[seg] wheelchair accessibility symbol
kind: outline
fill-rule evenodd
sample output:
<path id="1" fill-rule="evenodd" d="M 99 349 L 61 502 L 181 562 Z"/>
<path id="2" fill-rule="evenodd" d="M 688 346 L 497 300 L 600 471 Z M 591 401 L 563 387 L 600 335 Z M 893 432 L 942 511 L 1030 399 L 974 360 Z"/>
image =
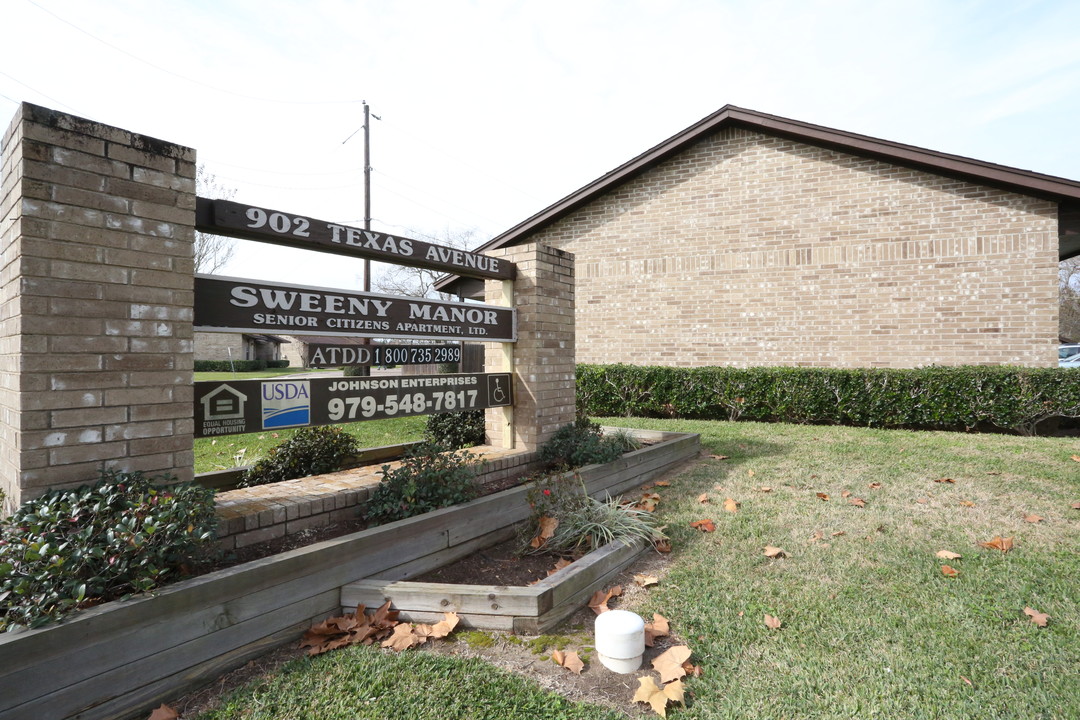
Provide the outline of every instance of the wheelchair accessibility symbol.
<path id="1" fill-rule="evenodd" d="M 488 406 L 493 407 L 503 406 L 511 404 L 510 379 L 510 374 L 500 374 L 487 377 Z"/>

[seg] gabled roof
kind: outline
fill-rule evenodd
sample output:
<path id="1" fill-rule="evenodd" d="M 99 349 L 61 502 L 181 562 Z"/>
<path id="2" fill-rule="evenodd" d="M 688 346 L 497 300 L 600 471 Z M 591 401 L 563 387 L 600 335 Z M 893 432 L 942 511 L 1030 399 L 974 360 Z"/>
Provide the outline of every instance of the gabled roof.
<path id="1" fill-rule="evenodd" d="M 1060 209 L 1061 259 L 1080 254 L 1080 182 L 834 129 L 728 105 L 719 110 L 514 226 L 478 248 L 481 252 L 520 242 L 533 233 L 552 224 L 602 195 L 676 155 L 698 141 L 723 128 L 738 127 L 769 135 L 784 137 L 812 145 L 830 148 L 854 155 L 873 158 L 899 165 L 1058 202 Z M 446 276 L 436 283 L 436 289 L 443 289 L 458 277 Z"/>

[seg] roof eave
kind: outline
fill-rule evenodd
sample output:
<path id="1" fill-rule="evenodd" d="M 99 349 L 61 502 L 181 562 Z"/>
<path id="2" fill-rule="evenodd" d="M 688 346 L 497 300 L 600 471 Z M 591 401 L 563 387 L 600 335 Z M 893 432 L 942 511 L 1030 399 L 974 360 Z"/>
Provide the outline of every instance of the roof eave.
<path id="1" fill-rule="evenodd" d="M 538 231 L 585 205 L 609 190 L 630 180 L 723 127 L 732 126 L 783 137 L 856 155 L 869 157 L 912 168 L 1068 204 L 1080 202 L 1080 182 L 857 134 L 727 105 L 717 111 L 507 230 L 478 248 L 479 253 L 511 244 L 524 235 Z M 448 275 L 436 281 L 435 288 L 445 293 L 458 276 Z M 1072 254 L 1080 254 L 1079 247 Z"/>

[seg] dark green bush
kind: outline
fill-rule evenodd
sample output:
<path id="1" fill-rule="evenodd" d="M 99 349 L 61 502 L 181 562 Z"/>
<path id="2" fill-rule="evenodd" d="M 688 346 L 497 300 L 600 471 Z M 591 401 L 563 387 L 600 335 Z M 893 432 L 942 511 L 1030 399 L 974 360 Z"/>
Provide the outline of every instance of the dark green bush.
<path id="1" fill-rule="evenodd" d="M 347 377 L 369 376 L 371 367 L 362 365 L 350 365 L 343 368 L 343 375 Z"/>
<path id="2" fill-rule="evenodd" d="M 233 361 L 223 360 L 195 360 L 194 365 L 194 372 L 249 372 L 272 368 L 289 368 L 289 360 L 276 360 L 272 361 L 260 360 L 237 360 Z"/>
<path id="3" fill-rule="evenodd" d="M 239 487 L 248 487 L 337 471 L 341 469 L 345 461 L 356 455 L 359 449 L 356 438 L 337 427 L 327 426 L 301 429 L 291 438 L 271 448 L 266 456 L 258 461 L 245 472 L 238 484 Z"/>
<path id="4" fill-rule="evenodd" d="M 142 473 L 106 471 L 97 483 L 72 490 L 53 491 L 24 503 L 12 516 L 0 521 L 0 631 L 39 626 L 78 607 L 114 599 L 133 592 L 143 592 L 178 574 L 182 566 L 199 559 L 213 539 L 217 521 L 212 491 L 188 484 L 166 485 L 173 477 L 145 478 Z"/>
<path id="5" fill-rule="evenodd" d="M 992 429 L 1035 435 L 1039 424 L 1054 418 L 1080 418 L 1080 372 L 1072 369 L 968 366 L 909 369 L 731 368 L 723 367 L 679 368 L 620 365 L 579 365 L 577 369 L 577 398 L 579 410 L 594 415 L 772 421 L 881 427 L 965 430 Z"/>
<path id="6" fill-rule="evenodd" d="M 624 451 L 624 440 L 622 436 L 615 438 L 605 438 L 599 425 L 582 416 L 573 423 L 562 427 L 546 442 L 540 447 L 540 459 L 551 468 L 576 468 L 591 464 L 609 462 L 621 456 Z"/>
<path id="7" fill-rule="evenodd" d="M 465 502 L 476 497 L 478 490 L 476 480 L 476 456 L 463 450 L 448 452 L 446 448 L 433 443 L 425 442 L 413 447 L 397 468 L 386 465 L 381 468 L 382 481 L 372 494 L 366 506 L 366 518 L 373 523 L 383 523 L 409 517 L 433 510 Z"/>
<path id="8" fill-rule="evenodd" d="M 452 450 L 484 444 L 486 440 L 485 415 L 484 410 L 476 410 L 453 413 L 439 413 L 428 416 L 425 429 L 425 437 L 432 442 Z"/>

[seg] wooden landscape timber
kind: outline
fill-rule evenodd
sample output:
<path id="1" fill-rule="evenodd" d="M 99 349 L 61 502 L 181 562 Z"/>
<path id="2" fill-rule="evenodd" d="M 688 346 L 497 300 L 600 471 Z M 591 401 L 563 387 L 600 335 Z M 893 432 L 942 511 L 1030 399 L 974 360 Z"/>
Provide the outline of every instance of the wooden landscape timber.
<path id="1" fill-rule="evenodd" d="M 543 634 L 580 608 L 591 596 L 635 560 L 646 549 L 643 542 L 624 543 L 619 541 L 595 550 L 532 586 L 495 586 L 399 581 L 372 578 L 350 583 L 342 588 L 341 601 L 345 612 L 354 612 L 359 604 L 374 608 L 389 600 L 393 609 L 400 611 L 399 619 L 412 622 L 437 622 L 445 612 L 457 612 L 462 626 L 527 634 Z"/>
<path id="2" fill-rule="evenodd" d="M 312 624 L 342 612 L 341 588 L 357 580 L 377 576 L 385 580 L 411 577 L 452 562 L 507 537 L 528 514 L 527 487 L 519 486 L 463 504 L 413 517 L 166 586 L 155 593 L 108 603 L 76 613 L 63 622 L 24 632 L 0 635 L 0 720 L 43 718 L 93 720 L 135 717 L 275 647 L 298 639 Z M 700 451 L 697 434 L 634 432 L 641 438 L 655 443 L 606 465 L 587 466 L 578 471 L 590 492 L 616 494 L 630 489 L 691 458 Z M 579 585 L 552 587 L 551 610 L 538 618 L 537 628 L 571 603 L 584 602 Z M 531 633 L 531 628 L 511 622 L 508 629 Z"/>

